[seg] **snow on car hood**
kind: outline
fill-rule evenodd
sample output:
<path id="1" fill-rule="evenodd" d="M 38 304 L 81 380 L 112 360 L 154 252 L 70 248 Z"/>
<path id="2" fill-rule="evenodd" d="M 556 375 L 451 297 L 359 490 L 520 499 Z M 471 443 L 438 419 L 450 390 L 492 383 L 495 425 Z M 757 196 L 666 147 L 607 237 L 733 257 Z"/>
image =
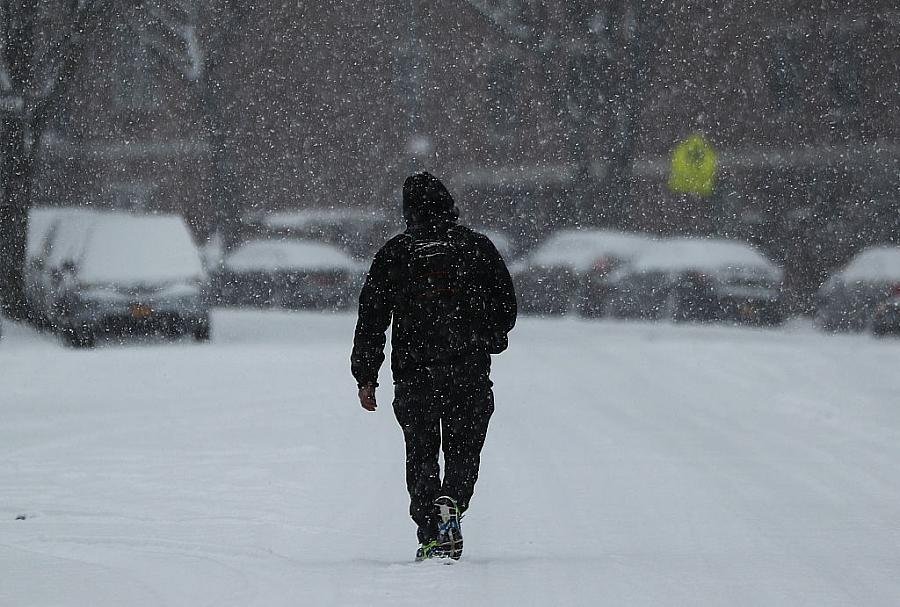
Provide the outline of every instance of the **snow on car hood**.
<path id="1" fill-rule="evenodd" d="M 283 211 L 266 214 L 261 220 L 262 224 L 272 229 L 302 229 L 312 225 L 323 224 L 331 225 L 338 224 L 358 224 L 379 223 L 387 221 L 385 217 L 379 213 L 366 210 L 350 209 L 307 209 L 295 211 Z"/>
<path id="2" fill-rule="evenodd" d="M 94 222 L 86 239 L 83 251 L 78 261 L 78 278 L 84 284 L 144 285 L 199 280 L 203 278 L 205 274 L 199 252 L 183 220 L 177 216 L 138 216 L 123 214 L 111 214 L 98 217 Z"/>
<path id="3" fill-rule="evenodd" d="M 869 247 L 857 254 L 848 264 L 842 273 L 844 280 L 851 282 L 878 281 L 900 281 L 900 247 L 886 246 Z"/>
<path id="4" fill-rule="evenodd" d="M 545 267 L 560 266 L 570 267 L 578 271 L 585 271 L 590 269 L 600 257 L 607 256 L 629 259 L 635 256 L 651 241 L 649 237 L 637 234 L 623 233 L 610 230 L 564 230 L 553 235 L 533 252 L 525 263 L 529 266 L 541 266 Z"/>
<path id="5" fill-rule="evenodd" d="M 661 271 L 666 272 L 690 270 L 705 272 L 715 272 L 725 270 L 763 273 L 777 279 L 781 279 L 782 271 L 756 249 L 746 243 L 719 239 L 689 238 L 678 238 L 657 242 L 631 264 L 631 269 L 643 272 Z"/>
<path id="6" fill-rule="evenodd" d="M 248 241 L 225 258 L 224 265 L 228 270 L 239 272 L 258 271 L 273 271 L 295 269 L 315 270 L 334 269 L 353 271 L 358 270 L 359 264 L 337 247 L 323 243 L 307 241 L 269 240 Z"/>

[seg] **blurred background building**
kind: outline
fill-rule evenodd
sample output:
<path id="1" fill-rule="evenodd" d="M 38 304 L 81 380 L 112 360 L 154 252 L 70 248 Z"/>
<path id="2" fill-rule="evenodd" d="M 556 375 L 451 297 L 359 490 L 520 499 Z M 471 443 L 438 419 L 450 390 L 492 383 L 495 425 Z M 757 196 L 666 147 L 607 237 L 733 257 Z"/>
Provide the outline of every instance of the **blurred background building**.
<path id="1" fill-rule="evenodd" d="M 230 227 L 246 212 L 319 207 L 372 209 L 399 216 L 399 189 L 406 174 L 423 167 L 446 179 L 470 222 L 510 232 L 528 247 L 554 227 L 601 225 L 661 233 L 695 233 L 737 236 L 753 241 L 786 265 L 801 310 L 824 271 L 867 242 L 896 240 L 900 226 L 900 10 L 893 1 L 786 0 L 765 2 L 628 0 L 552 2 L 536 0 L 455 0 L 440 3 L 339 1 L 249 3 L 236 10 L 227 3 L 160 2 L 154 17 L 121 14 L 94 45 L 46 138 L 36 179 L 35 204 L 89 204 L 183 211 L 201 238 Z M 709 195 L 669 190 L 672 148 L 698 131 L 715 151 L 716 176 Z"/>

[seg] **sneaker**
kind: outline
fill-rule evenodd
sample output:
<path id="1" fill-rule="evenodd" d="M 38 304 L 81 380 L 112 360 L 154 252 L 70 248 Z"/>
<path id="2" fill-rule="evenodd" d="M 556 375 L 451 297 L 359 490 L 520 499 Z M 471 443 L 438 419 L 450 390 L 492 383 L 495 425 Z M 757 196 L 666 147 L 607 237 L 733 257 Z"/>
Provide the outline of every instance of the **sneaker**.
<path id="1" fill-rule="evenodd" d="M 448 557 L 457 561 L 461 556 L 463 548 L 463 540 L 460 523 L 461 516 L 456 501 L 447 496 L 441 496 L 435 502 L 438 514 L 438 532 L 437 545 L 432 551 L 432 557 Z"/>
<path id="2" fill-rule="evenodd" d="M 431 540 L 420 544 L 417 550 L 415 560 L 418 562 L 435 557 L 435 551 L 438 545 L 437 540 Z"/>

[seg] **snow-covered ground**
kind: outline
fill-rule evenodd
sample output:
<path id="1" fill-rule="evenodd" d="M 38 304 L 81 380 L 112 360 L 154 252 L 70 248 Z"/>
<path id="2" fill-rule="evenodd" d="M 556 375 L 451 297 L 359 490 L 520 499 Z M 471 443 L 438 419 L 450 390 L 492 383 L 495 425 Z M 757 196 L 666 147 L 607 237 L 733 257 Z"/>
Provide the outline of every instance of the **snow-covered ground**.
<path id="1" fill-rule="evenodd" d="M 5 322 L 0 362 L 0 606 L 121 606 L 473 605 L 896 606 L 900 595 L 900 341 L 820 334 L 801 323 L 779 330 L 525 319 L 511 335 L 511 350 L 495 360 L 497 409 L 484 453 L 481 477 L 465 528 L 466 552 L 459 564 L 413 563 L 414 529 L 406 514 L 402 437 L 390 411 L 390 380 L 385 372 L 376 414 L 360 410 L 348 366 L 353 316 L 255 312 L 217 312 L 211 344 L 106 344 L 88 352 L 64 349 L 54 338 Z"/>

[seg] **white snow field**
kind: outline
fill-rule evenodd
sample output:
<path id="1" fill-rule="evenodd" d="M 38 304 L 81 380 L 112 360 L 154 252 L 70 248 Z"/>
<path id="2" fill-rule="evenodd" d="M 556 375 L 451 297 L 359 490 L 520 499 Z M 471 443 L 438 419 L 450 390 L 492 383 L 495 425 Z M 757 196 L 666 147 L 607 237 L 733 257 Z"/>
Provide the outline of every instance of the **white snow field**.
<path id="1" fill-rule="evenodd" d="M 483 455 L 482 473 L 464 529 L 467 550 L 458 564 L 414 563 L 415 530 L 406 513 L 402 435 L 392 416 L 389 374 L 384 369 L 377 413 L 362 412 L 348 368 L 353 315 L 233 311 L 214 314 L 212 343 L 107 343 L 90 352 L 66 350 L 55 338 L 6 321 L 0 358 L 0 605 L 16 607 L 526 605 L 692 606 L 897 606 L 900 598 L 900 341 L 820 334 L 801 322 L 779 330 L 524 318 L 511 336 L 511 351 L 495 359 L 496 411 Z"/>

